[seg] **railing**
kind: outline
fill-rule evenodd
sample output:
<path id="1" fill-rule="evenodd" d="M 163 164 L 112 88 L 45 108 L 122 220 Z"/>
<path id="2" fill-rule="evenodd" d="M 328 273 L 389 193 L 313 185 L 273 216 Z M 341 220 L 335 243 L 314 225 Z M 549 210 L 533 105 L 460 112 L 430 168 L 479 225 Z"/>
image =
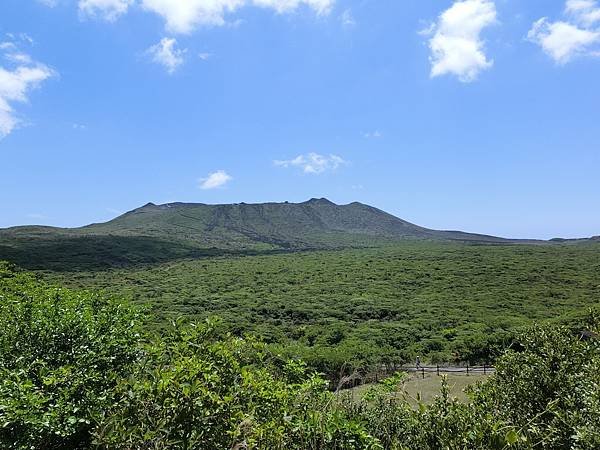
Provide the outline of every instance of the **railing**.
<path id="1" fill-rule="evenodd" d="M 492 366 L 487 365 L 477 366 L 438 366 L 440 365 L 432 366 L 401 366 L 400 371 L 423 374 L 422 375 L 424 379 L 426 373 L 432 373 L 434 372 L 438 375 L 445 373 L 466 373 L 466 375 L 477 374 L 481 374 L 485 375 L 493 373 L 496 369 Z"/>
<path id="2" fill-rule="evenodd" d="M 464 366 L 439 366 L 410 365 L 397 366 L 390 370 L 377 371 L 365 374 L 360 374 L 356 372 L 348 376 L 342 377 L 337 386 L 337 390 L 347 389 L 366 384 L 375 383 L 383 380 L 398 372 L 404 372 L 416 374 L 424 379 L 426 374 L 434 373 L 439 376 L 445 374 L 456 374 L 463 373 L 467 376 L 474 375 L 489 375 L 495 373 L 495 368 L 490 365 L 471 366 L 468 364 Z"/>

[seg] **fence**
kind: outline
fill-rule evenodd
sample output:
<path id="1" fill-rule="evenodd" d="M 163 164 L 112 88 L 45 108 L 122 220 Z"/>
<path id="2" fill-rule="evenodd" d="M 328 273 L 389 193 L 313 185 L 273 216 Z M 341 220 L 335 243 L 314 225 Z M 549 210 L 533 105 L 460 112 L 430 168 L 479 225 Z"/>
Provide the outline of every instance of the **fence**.
<path id="1" fill-rule="evenodd" d="M 405 372 L 422 374 L 423 378 L 425 377 L 425 373 L 435 373 L 438 375 L 446 373 L 466 373 L 466 375 L 477 374 L 481 374 L 485 375 L 493 373 L 496 369 L 494 367 L 489 365 L 475 366 L 441 366 L 438 365 L 434 366 L 402 366 L 400 370 Z"/>
<path id="2" fill-rule="evenodd" d="M 468 365 L 462 366 L 443 366 L 438 365 L 434 366 L 414 365 L 410 366 L 406 365 L 393 367 L 393 370 L 380 370 L 365 374 L 360 374 L 356 372 L 351 375 L 341 378 L 338 385 L 337 390 L 353 388 L 361 385 L 375 383 L 385 379 L 397 372 L 404 372 L 416 374 L 424 379 L 427 374 L 434 373 L 438 376 L 445 374 L 465 374 L 466 376 L 475 375 L 489 375 L 495 372 L 495 368 L 490 365 L 472 366 Z"/>

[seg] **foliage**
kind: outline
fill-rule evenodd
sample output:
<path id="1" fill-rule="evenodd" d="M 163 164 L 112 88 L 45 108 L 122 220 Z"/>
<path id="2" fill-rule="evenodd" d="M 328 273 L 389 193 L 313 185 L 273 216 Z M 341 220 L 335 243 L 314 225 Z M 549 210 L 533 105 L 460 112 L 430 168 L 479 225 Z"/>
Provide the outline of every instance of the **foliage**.
<path id="1" fill-rule="evenodd" d="M 333 379 L 364 367 L 386 365 L 389 369 L 420 356 L 423 361 L 436 362 L 468 361 L 472 363 L 490 363 L 510 345 L 516 332 L 535 321 L 577 321 L 600 297 L 600 248 L 599 244 L 557 245 L 479 246 L 433 242 L 405 242 L 401 244 L 375 248 L 197 259 L 112 270 L 44 273 L 47 279 L 74 287 L 102 289 L 151 308 L 156 326 L 161 326 L 180 315 L 197 322 L 214 315 L 222 317 L 227 328 L 238 337 L 251 332 L 270 345 L 274 352 L 305 360 L 309 366 Z"/>
<path id="2" fill-rule="evenodd" d="M 578 335 L 563 327 L 534 326 L 520 337 L 518 351 L 511 350 L 498 361 L 495 378 L 475 391 L 475 399 L 494 413 L 512 424 L 525 441 L 533 446 L 547 448 L 600 449 L 600 343 L 599 339 L 583 340 Z"/>
<path id="3" fill-rule="evenodd" d="M 89 445 L 94 416 L 112 403 L 115 385 L 138 359 L 139 315 L 136 311 L 106 297 L 91 293 L 70 291 L 40 284 L 30 275 L 16 272 L 7 265 L 0 264 L 0 447 L 5 449 L 54 448 L 83 448 Z"/>
<path id="4" fill-rule="evenodd" d="M 308 375 L 303 365 L 292 361 L 285 363 L 269 353 L 263 344 L 227 336 L 219 336 L 210 325 L 172 328 L 164 338 L 147 346 L 145 359 L 135 372 L 118 387 L 120 399 L 104 416 L 96 437 L 96 443 L 103 447 L 114 449 L 144 448 L 161 449 L 171 448 L 216 450 L 235 447 L 300 449 L 323 448 L 368 449 L 377 442 L 367 434 L 363 428 L 345 417 L 340 409 L 323 407 L 334 400 L 333 395 L 325 390 L 325 383 L 317 377 Z"/>
<path id="5" fill-rule="evenodd" d="M 440 395 L 430 404 L 419 403 L 416 408 L 402 394 L 403 373 L 384 380 L 357 401 L 343 392 L 330 392 L 329 384 L 299 361 L 272 352 L 272 347 L 250 338 L 243 339 L 223 331 L 222 323 L 212 320 L 199 325 L 173 324 L 157 336 L 139 332 L 141 319 L 134 309 L 97 294 L 54 288 L 2 264 L 0 274 L 0 446 L 9 449 L 164 449 L 211 450 L 222 449 L 291 450 L 409 450 L 468 449 L 477 450 L 598 449 L 600 444 L 600 340 L 591 332 L 585 341 L 571 328 L 553 325 L 534 325 L 516 338 L 512 348 L 498 359 L 496 373 L 470 391 L 470 401 L 464 404 L 450 397 L 448 384 L 443 381 Z M 597 332 L 599 324 L 593 313 L 585 327 Z"/>

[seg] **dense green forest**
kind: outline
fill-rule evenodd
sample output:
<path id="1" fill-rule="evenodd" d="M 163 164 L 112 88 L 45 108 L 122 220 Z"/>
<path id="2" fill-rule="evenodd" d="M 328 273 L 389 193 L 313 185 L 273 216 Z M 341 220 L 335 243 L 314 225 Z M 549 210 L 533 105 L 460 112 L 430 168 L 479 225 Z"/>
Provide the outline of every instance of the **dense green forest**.
<path id="1" fill-rule="evenodd" d="M 72 287 L 100 289 L 129 299 L 148 308 L 153 326 L 161 326 L 180 316 L 197 321 L 215 315 L 220 316 L 228 330 L 238 336 L 251 332 L 280 352 L 301 357 L 313 367 L 333 377 L 344 367 L 348 371 L 384 363 L 390 365 L 413 361 L 416 355 L 432 362 L 491 362 L 509 344 L 514 333 L 534 320 L 565 323 L 578 319 L 600 300 L 600 245 L 591 243 L 531 245 L 481 245 L 428 241 L 406 241 L 376 248 L 292 252 L 279 254 L 209 257 L 133 266 L 107 270 L 70 270 L 44 271 L 45 279 Z"/>
<path id="2" fill-rule="evenodd" d="M 600 447 L 600 341 L 595 333 L 600 325 L 597 314 L 592 312 L 571 328 L 554 325 L 533 325 L 515 337 L 512 347 L 498 359 L 494 376 L 470 389 L 468 402 L 461 403 L 448 396 L 448 386 L 443 383 L 440 395 L 430 404 L 418 403 L 416 409 L 402 394 L 404 376 L 400 373 L 371 388 L 361 400 L 353 400 L 342 392 L 331 392 L 330 385 L 300 360 L 287 358 L 255 339 L 232 336 L 211 320 L 199 325 L 176 323 L 155 334 L 146 327 L 147 318 L 125 300 L 87 291 L 75 291 L 45 284 L 35 277 L 0 262 L 0 448 L 13 450 L 104 449 L 174 449 L 221 450 L 225 449 L 306 450 L 364 449 L 417 450 L 462 449 L 567 449 L 594 450 Z"/>

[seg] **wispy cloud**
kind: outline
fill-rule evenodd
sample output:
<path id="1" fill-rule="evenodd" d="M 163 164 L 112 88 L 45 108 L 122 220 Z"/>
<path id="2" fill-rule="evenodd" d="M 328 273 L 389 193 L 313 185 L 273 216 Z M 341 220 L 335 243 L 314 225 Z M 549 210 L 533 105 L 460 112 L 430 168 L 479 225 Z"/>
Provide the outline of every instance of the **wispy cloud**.
<path id="1" fill-rule="evenodd" d="M 198 56 L 201 60 L 205 61 L 212 57 L 213 56 L 212 53 L 206 52 L 201 52 L 203 53 L 199 53 Z"/>
<path id="2" fill-rule="evenodd" d="M 285 168 L 295 167 L 300 168 L 305 174 L 319 174 L 336 169 L 342 165 L 347 163 L 344 159 L 339 156 L 331 154 L 329 155 L 322 155 L 315 153 L 309 153 L 304 155 L 302 154 L 290 160 L 275 160 L 274 165 Z"/>
<path id="3" fill-rule="evenodd" d="M 587 56 L 596 57 L 600 56 L 600 7 L 595 0 L 568 0 L 565 5 L 564 20 L 552 22 L 546 17 L 540 19 L 534 23 L 527 36 L 530 41 L 540 46 L 544 52 L 548 55 L 558 64 L 564 65 L 577 56 Z"/>
<path id="4" fill-rule="evenodd" d="M 378 139 L 384 136 L 382 134 L 379 130 L 375 130 L 371 132 L 367 132 L 363 133 L 363 137 L 367 139 Z"/>
<path id="5" fill-rule="evenodd" d="M 37 0 L 37 2 L 49 7 L 53 8 L 53 7 L 57 6 L 58 2 L 58 0 Z"/>
<path id="6" fill-rule="evenodd" d="M 178 42 L 173 38 L 163 38 L 160 42 L 150 47 L 147 52 L 151 57 L 153 62 L 163 66 L 169 74 L 173 74 L 184 62 L 184 56 L 188 49 L 180 49 L 176 48 Z"/>
<path id="7" fill-rule="evenodd" d="M 116 20 L 127 12 L 129 7 L 134 4 L 134 0 L 79 0 L 78 4 L 79 12 L 82 17 L 97 17 L 112 22 Z"/>
<path id="8" fill-rule="evenodd" d="M 205 26 L 221 26 L 226 24 L 226 16 L 245 6 L 254 6 L 273 9 L 278 13 L 287 13 L 296 10 L 299 6 L 304 5 L 313 10 L 318 14 L 328 14 L 335 0 L 209 0 L 142 0 L 142 7 L 161 16 L 165 20 L 168 31 L 179 33 L 189 33 L 198 27 Z"/>
<path id="9" fill-rule="evenodd" d="M 428 42 L 431 53 L 430 60 L 432 67 L 430 76 L 435 77 L 448 74 L 457 76 L 461 82 L 470 82 L 475 81 L 481 72 L 492 67 L 493 61 L 488 58 L 484 51 L 484 43 L 481 37 L 482 30 L 496 23 L 497 14 L 494 1 L 488 0 L 465 0 L 457 1 L 448 9 L 441 14 L 436 22 L 419 34 L 430 37 Z"/>
<path id="10" fill-rule="evenodd" d="M 340 20 L 343 26 L 348 28 L 352 27 L 356 25 L 356 22 L 353 15 L 351 10 L 349 9 L 345 9 L 347 10 L 344 10 L 340 17 Z"/>
<path id="11" fill-rule="evenodd" d="M 216 189 L 222 187 L 232 180 L 234 178 L 228 174 L 223 170 L 220 170 L 210 173 L 209 173 L 207 177 L 200 179 L 200 188 L 204 190 Z"/>
<path id="12" fill-rule="evenodd" d="M 14 130 L 22 121 L 14 108 L 15 103 L 26 103 L 30 92 L 40 86 L 42 82 L 56 75 L 55 71 L 41 63 L 34 61 L 32 57 L 19 49 L 19 45 L 13 41 L 0 42 L 0 58 L 5 62 L 0 64 L 0 139 L 4 138 Z"/>
<path id="13" fill-rule="evenodd" d="M 566 13 L 572 17 L 577 22 L 584 26 L 591 26 L 599 22 L 600 22 L 600 7 L 596 0 L 567 0 L 565 8 Z"/>

